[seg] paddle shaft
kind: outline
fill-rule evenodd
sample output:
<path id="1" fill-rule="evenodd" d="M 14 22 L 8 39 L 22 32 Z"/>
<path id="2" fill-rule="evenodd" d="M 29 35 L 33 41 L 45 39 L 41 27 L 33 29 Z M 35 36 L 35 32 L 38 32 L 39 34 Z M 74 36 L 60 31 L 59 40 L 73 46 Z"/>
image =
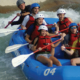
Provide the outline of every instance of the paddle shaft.
<path id="1" fill-rule="evenodd" d="M 79 47 L 64 47 L 67 49 L 80 49 Z"/>
<path id="2" fill-rule="evenodd" d="M 61 40 L 62 39 L 59 39 L 55 41 L 46 46 L 42 47 L 42 49 L 44 49 L 49 46 L 52 45 L 52 44 L 57 42 Z M 39 51 L 40 50 L 37 50 L 32 53 L 35 53 Z"/>
<path id="3" fill-rule="evenodd" d="M 60 36 L 59 35 L 58 33 L 57 35 L 51 36 L 51 38 L 54 37 Z M 58 32 L 60 32 L 64 31 L 68 29 L 70 28 L 65 29 Z"/>
<path id="4" fill-rule="evenodd" d="M 47 24 L 49 25 L 45 25 L 47 26 L 54 25 L 52 24 Z M 20 29 L 18 30 L 22 30 L 24 29 Z M 27 28 L 26 29 L 27 31 Z"/>
<path id="5" fill-rule="evenodd" d="M 60 32 L 67 30 L 69 28 L 59 31 Z M 14 30 L 17 31 L 22 30 L 24 29 L 16 29 L 18 30 Z M 53 25 L 51 24 L 47 25 L 45 26 L 48 26 Z M 54 35 L 56 36 L 52 36 L 55 37 L 60 35 Z M 27 28 L 26 29 L 27 31 Z"/>
<path id="6" fill-rule="evenodd" d="M 65 29 L 58 31 L 61 32 L 68 30 L 70 28 L 67 28 Z"/>
<path id="7" fill-rule="evenodd" d="M 11 22 L 13 22 L 17 17 L 16 15 L 12 20 Z M 9 22 L 5 27 L 6 29 L 9 25 Z"/>

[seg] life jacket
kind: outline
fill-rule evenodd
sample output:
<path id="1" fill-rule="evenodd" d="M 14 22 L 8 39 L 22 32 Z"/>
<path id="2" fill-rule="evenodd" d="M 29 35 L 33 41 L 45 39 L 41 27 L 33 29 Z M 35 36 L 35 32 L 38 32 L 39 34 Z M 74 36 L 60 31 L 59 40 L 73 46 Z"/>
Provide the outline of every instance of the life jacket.
<path id="1" fill-rule="evenodd" d="M 68 28 L 71 23 L 71 21 L 69 21 L 69 19 L 65 17 L 63 21 L 58 21 L 60 31 L 61 30 Z M 69 30 L 65 30 L 65 31 L 62 32 L 68 34 Z"/>
<path id="2" fill-rule="evenodd" d="M 30 18 L 26 25 L 27 30 L 30 26 L 31 25 L 35 22 L 35 18 L 34 20 L 33 16 L 29 15 L 29 19 Z"/>
<path id="3" fill-rule="evenodd" d="M 68 43 L 71 47 L 73 43 L 73 42 L 78 39 L 78 35 L 77 37 L 78 34 L 71 34 L 70 36 L 69 43 Z"/>
<path id="4" fill-rule="evenodd" d="M 48 36 L 43 37 L 45 36 L 39 36 L 38 38 L 37 49 L 40 47 L 43 47 L 51 43 L 50 37 Z M 51 49 L 51 45 L 47 47 L 41 51 L 38 52 L 42 52 L 49 51 L 50 53 Z"/>
<path id="5" fill-rule="evenodd" d="M 31 36 L 30 37 L 31 40 L 33 41 L 36 37 L 40 35 L 40 31 L 39 33 L 38 30 L 39 26 L 35 25 L 37 26 L 34 26 L 34 31 L 33 31 Z"/>

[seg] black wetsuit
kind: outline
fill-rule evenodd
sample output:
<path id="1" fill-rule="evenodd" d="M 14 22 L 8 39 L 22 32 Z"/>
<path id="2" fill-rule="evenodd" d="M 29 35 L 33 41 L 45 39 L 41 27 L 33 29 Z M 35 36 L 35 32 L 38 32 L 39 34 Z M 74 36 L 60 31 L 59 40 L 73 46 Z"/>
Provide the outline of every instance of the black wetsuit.
<path id="1" fill-rule="evenodd" d="M 11 25 L 16 25 L 21 24 L 24 18 L 22 17 L 24 16 L 20 16 L 19 20 L 17 21 L 13 21 Z M 26 12 L 30 12 L 31 14 L 31 8 L 30 10 L 31 5 L 28 5 L 28 7 L 27 5 L 23 11 L 21 11 L 21 14 Z"/>

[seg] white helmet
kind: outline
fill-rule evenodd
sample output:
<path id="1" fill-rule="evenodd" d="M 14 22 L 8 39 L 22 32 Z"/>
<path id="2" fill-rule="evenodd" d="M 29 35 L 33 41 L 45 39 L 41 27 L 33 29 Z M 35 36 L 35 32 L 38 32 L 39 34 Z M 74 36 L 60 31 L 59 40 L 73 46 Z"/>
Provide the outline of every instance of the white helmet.
<path id="1" fill-rule="evenodd" d="M 40 27 L 39 25 L 38 31 L 42 29 L 48 31 L 48 30 L 47 26 L 43 25 L 41 25 Z"/>
<path id="2" fill-rule="evenodd" d="M 58 9 L 57 11 L 57 15 L 61 13 L 67 14 L 65 13 L 67 12 L 63 9 Z"/>
<path id="3" fill-rule="evenodd" d="M 35 19 L 40 18 L 44 18 L 44 15 L 39 13 L 37 15 L 36 13 Z"/>

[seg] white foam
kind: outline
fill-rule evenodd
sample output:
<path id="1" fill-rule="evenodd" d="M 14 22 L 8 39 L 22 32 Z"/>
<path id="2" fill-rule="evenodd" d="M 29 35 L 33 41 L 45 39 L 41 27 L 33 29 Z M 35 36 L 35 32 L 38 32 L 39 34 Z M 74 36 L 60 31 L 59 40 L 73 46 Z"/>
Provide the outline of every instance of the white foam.
<path id="1" fill-rule="evenodd" d="M 66 15 L 64 16 L 69 17 L 73 20 L 73 21 L 77 23 L 80 22 L 80 13 L 79 12 L 69 8 L 70 9 L 65 9 L 66 11 Z M 43 14 L 45 14 L 43 15 L 47 18 L 58 18 L 56 14 L 58 13 L 56 12 L 51 11 L 53 12 L 46 11 L 48 12 L 44 11 L 39 12 Z"/>
<path id="2" fill-rule="evenodd" d="M 70 17 L 73 21 L 77 23 L 80 22 L 79 18 L 80 20 L 80 13 L 79 12 L 72 9 L 65 9 L 66 11 L 66 17 Z M 7 18 L 4 17 L 0 18 L 0 26 L 1 28 L 5 27 L 8 23 L 10 21 L 16 16 L 16 14 L 20 12 L 21 11 L 17 11 L 12 14 Z M 53 12 L 52 10 L 52 12 L 46 11 L 41 11 L 40 13 L 44 14 L 45 18 L 58 18 L 56 14 L 57 14 L 57 12 Z M 18 27 L 20 25 L 15 25 L 11 27 L 11 25 L 8 26 L 10 27 L 7 27 L 13 29 Z M 15 21 L 19 19 L 19 18 L 18 16 L 15 20 Z"/>
<path id="3" fill-rule="evenodd" d="M 20 13 L 20 11 L 17 11 L 15 12 L 8 17 L 6 18 L 4 17 L 0 18 L 0 28 L 4 28 L 8 23 L 10 21 L 15 17 L 17 13 Z M 8 28 L 17 28 L 19 25 L 13 26 L 11 27 L 11 25 L 9 25 Z M 20 18 L 18 16 L 14 21 L 16 21 Z M 3 13 L 3 15 L 4 15 L 4 14 Z"/>

